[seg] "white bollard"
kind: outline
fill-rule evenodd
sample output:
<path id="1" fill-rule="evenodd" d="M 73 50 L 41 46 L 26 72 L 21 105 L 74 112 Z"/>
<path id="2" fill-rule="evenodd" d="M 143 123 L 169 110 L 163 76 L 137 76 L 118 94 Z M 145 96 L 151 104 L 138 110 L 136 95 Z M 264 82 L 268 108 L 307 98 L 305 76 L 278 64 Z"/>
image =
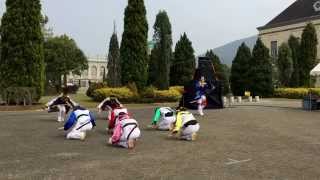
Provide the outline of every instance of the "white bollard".
<path id="1" fill-rule="evenodd" d="M 252 102 L 253 101 L 252 96 L 249 96 L 248 99 L 249 102 Z"/>
<path id="2" fill-rule="evenodd" d="M 255 102 L 259 102 L 260 101 L 260 97 L 259 96 L 255 96 Z"/>
<path id="3" fill-rule="evenodd" d="M 237 97 L 237 102 L 240 103 L 242 103 L 242 97 L 240 96 Z"/>
<path id="4" fill-rule="evenodd" d="M 234 98 L 232 95 L 230 98 L 230 103 L 233 104 L 235 103 Z"/>
<path id="5" fill-rule="evenodd" d="M 223 102 L 224 108 L 227 104 L 227 97 L 224 96 L 223 98 Z"/>

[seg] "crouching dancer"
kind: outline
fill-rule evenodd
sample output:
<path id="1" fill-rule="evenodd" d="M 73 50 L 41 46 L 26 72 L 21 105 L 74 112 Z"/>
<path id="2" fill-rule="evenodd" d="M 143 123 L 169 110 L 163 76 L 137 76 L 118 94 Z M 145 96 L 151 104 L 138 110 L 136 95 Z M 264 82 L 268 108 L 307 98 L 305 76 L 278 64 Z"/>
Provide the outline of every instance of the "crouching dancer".
<path id="1" fill-rule="evenodd" d="M 122 112 L 128 114 L 128 110 L 125 108 L 123 106 L 119 101 L 117 98 L 112 97 L 108 97 L 97 106 L 99 112 L 104 111 L 108 111 L 108 126 L 107 130 L 109 134 L 112 134 L 119 115 Z"/>
<path id="2" fill-rule="evenodd" d="M 171 133 L 171 136 L 174 136 L 183 140 L 185 140 L 192 141 L 196 139 L 197 132 L 199 131 L 200 127 L 199 123 L 196 120 L 194 116 L 183 107 L 179 107 L 178 109 L 177 107 L 176 121 L 174 125 L 174 127 Z"/>
<path id="3" fill-rule="evenodd" d="M 94 117 L 90 111 L 82 107 L 78 106 L 76 106 L 73 111 L 70 115 L 66 123 L 65 123 L 64 127 L 63 127 L 59 129 L 63 129 L 66 131 L 70 129 L 72 130 L 68 132 L 66 136 L 67 139 L 77 139 L 84 140 L 86 136 L 86 132 L 92 130 L 93 127 L 96 126 Z"/>
<path id="4" fill-rule="evenodd" d="M 172 108 L 168 107 L 159 107 L 155 109 L 155 113 L 153 117 L 151 126 L 148 126 L 154 129 L 162 130 L 164 131 L 171 130 L 172 126 L 175 121 L 175 112 Z"/>
<path id="5" fill-rule="evenodd" d="M 47 109 L 49 113 L 52 112 L 57 112 L 58 110 L 58 117 L 57 121 L 60 122 L 64 121 L 70 109 L 77 105 L 77 103 L 76 103 L 68 96 L 66 91 L 64 89 L 64 91 L 62 94 L 48 102 L 46 105 Z"/>
<path id="6" fill-rule="evenodd" d="M 141 133 L 139 128 L 138 125 L 137 121 L 129 117 L 128 114 L 124 113 L 120 113 L 118 118 L 118 122 L 117 122 L 115 127 L 113 133 L 112 137 L 110 137 L 108 142 L 113 145 L 131 149 L 134 148 L 137 140 L 140 136 Z"/>

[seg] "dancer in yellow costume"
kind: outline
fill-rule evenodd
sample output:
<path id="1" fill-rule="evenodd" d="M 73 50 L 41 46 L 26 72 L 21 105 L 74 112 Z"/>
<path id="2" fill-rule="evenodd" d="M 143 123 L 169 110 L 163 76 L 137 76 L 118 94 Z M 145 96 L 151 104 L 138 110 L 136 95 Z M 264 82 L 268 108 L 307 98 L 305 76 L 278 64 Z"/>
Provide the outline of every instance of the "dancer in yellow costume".
<path id="1" fill-rule="evenodd" d="M 200 126 L 198 122 L 195 118 L 192 113 L 186 110 L 186 108 L 182 107 L 178 107 L 176 113 L 176 122 L 174 123 L 174 127 L 172 131 L 171 132 L 171 136 L 174 136 L 183 140 L 185 140 L 192 141 L 196 139 L 197 134 L 198 130 L 199 132 Z"/>

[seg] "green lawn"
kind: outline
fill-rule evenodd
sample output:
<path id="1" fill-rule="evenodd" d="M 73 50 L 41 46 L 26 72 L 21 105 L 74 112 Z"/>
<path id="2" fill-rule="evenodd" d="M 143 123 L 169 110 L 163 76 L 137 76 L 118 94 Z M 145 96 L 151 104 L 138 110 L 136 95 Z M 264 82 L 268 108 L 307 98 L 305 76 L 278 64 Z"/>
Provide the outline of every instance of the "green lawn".
<path id="1" fill-rule="evenodd" d="M 71 94 L 70 96 L 74 101 L 87 108 L 93 108 L 97 107 L 97 106 L 99 102 L 96 102 L 94 101 L 89 97 L 82 93 L 78 93 L 76 94 Z M 149 105 L 154 106 L 165 106 L 174 107 L 178 105 L 178 103 L 149 103 Z M 44 96 L 40 99 L 39 103 L 44 104 L 45 104 L 56 96 Z M 129 108 L 137 108 L 145 106 L 145 104 L 137 104 L 132 103 L 124 105 Z"/>

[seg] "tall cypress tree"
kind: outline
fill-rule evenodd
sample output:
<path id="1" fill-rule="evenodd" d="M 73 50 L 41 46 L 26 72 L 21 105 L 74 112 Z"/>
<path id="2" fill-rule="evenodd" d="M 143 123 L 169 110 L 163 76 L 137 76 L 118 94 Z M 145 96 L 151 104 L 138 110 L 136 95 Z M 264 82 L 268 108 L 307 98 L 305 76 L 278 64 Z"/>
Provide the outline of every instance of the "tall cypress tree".
<path id="1" fill-rule="evenodd" d="M 288 44 L 290 48 L 292 55 L 293 68 L 293 72 L 290 81 L 290 86 L 293 87 L 299 87 L 300 83 L 300 65 L 299 61 L 300 51 L 300 45 L 299 38 L 292 36 L 291 35 L 288 41 Z"/>
<path id="2" fill-rule="evenodd" d="M 277 63 L 279 71 L 279 76 L 280 84 L 285 87 L 289 87 L 290 84 L 290 80 L 292 76 L 293 70 L 293 66 L 292 53 L 287 43 L 283 43 L 279 48 L 279 54 Z"/>
<path id="3" fill-rule="evenodd" d="M 317 44 L 318 44 L 316 31 L 314 25 L 310 23 L 305 27 L 303 31 L 301 40 L 300 57 L 301 72 L 300 75 L 300 85 L 303 86 L 310 86 L 310 76 L 309 74 L 312 69 L 316 66 L 317 62 Z"/>
<path id="4" fill-rule="evenodd" d="M 269 49 L 264 45 L 260 38 L 259 37 L 254 48 L 252 52 L 252 58 L 250 62 L 249 77 L 249 84 L 250 90 L 254 96 L 268 96 L 272 95 L 273 91 L 272 71 L 272 67 L 271 60 L 269 53 Z"/>
<path id="5" fill-rule="evenodd" d="M 245 92 L 245 91 L 249 90 L 249 86 L 248 88 L 249 82 L 248 83 L 249 76 L 248 71 L 250 68 L 250 64 L 249 64 L 252 57 L 250 48 L 244 43 L 242 43 L 240 47 L 239 47 L 235 58 L 232 63 L 231 74 L 230 80 L 231 84 L 231 88 L 234 95 L 237 96 L 243 96 Z"/>
<path id="6" fill-rule="evenodd" d="M 149 77 L 151 82 L 151 84 L 153 84 L 158 88 L 164 90 L 169 88 L 170 63 L 170 62 L 172 58 L 172 35 L 171 26 L 168 15 L 165 11 L 160 11 L 157 15 L 155 23 L 153 27 L 154 29 L 154 33 L 153 40 L 156 42 L 155 47 L 152 51 L 152 53 L 149 65 L 150 69 L 149 73 Z"/>
<path id="7" fill-rule="evenodd" d="M 175 47 L 174 58 L 171 66 L 170 75 L 170 84 L 173 85 L 184 85 L 192 80 L 194 74 L 195 68 L 195 61 L 194 50 L 191 42 L 188 38 L 185 32 L 180 38 Z"/>
<path id="8" fill-rule="evenodd" d="M 109 47 L 108 60 L 108 64 L 107 69 L 108 67 L 107 82 L 108 86 L 113 87 L 117 87 L 121 86 L 121 70 L 120 53 L 118 41 L 116 33 L 114 32 L 110 40 Z"/>
<path id="9" fill-rule="evenodd" d="M 211 60 L 215 70 L 215 74 L 216 78 L 222 82 L 223 88 L 223 94 L 225 94 L 229 93 L 229 79 L 227 70 L 227 66 L 223 66 L 225 65 L 221 63 L 220 58 L 212 51 L 214 50 L 208 50 L 206 53 L 206 57 L 207 57 Z"/>
<path id="10" fill-rule="evenodd" d="M 44 39 L 41 27 L 41 23 L 44 21 L 41 13 L 41 7 L 40 0 L 34 0 L 30 1 L 22 0 L 6 0 L 6 11 L 2 17 L 0 34 L 1 38 L 0 78 L 0 85 L 4 87 L 16 86 L 17 87 L 35 87 L 37 92 L 37 98 L 39 99 L 43 92 L 45 75 L 44 74 L 44 58 L 43 45 Z"/>
<path id="11" fill-rule="evenodd" d="M 124 25 L 124 31 L 122 37 L 121 45 L 120 49 L 121 65 L 121 76 L 123 84 L 136 83 L 137 87 L 141 89 L 146 85 L 147 79 L 148 56 L 147 52 L 148 48 L 147 46 L 148 26 L 146 16 L 146 11 L 144 3 L 144 0 L 128 0 L 128 5 L 125 10 Z"/>

